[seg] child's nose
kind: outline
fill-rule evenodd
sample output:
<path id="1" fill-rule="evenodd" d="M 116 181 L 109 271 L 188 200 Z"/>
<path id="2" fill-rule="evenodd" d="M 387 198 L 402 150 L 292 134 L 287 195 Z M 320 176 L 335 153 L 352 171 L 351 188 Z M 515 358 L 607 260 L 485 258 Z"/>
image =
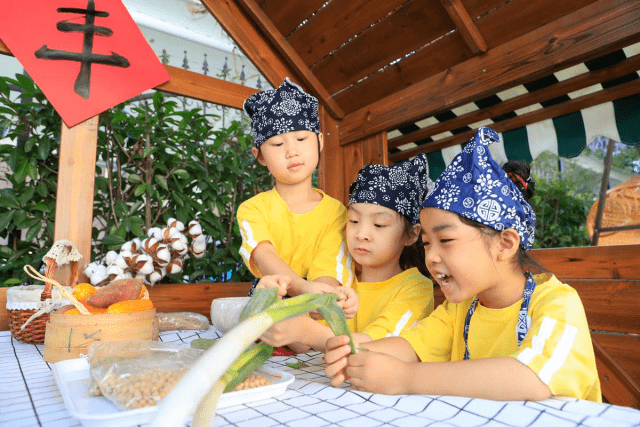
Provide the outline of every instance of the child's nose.
<path id="1" fill-rule="evenodd" d="M 436 250 L 432 248 L 429 248 L 425 247 L 425 263 L 427 267 L 436 263 L 440 261 L 440 258 Z"/>

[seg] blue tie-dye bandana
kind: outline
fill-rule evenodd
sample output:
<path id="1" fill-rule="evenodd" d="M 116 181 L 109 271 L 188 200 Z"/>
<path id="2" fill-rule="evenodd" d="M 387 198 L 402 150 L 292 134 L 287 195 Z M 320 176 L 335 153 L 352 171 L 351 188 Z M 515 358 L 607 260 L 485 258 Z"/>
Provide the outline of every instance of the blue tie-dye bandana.
<path id="1" fill-rule="evenodd" d="M 535 214 L 532 207 L 524 198 L 521 192 L 507 176 L 505 172 L 492 157 L 487 145 L 499 141 L 498 133 L 488 128 L 480 127 L 468 145 L 454 159 L 432 186 L 421 207 L 433 207 L 453 212 L 493 228 L 499 231 L 510 228 L 515 229 L 520 237 L 520 245 L 526 250 L 531 249 L 534 242 Z"/>
<path id="2" fill-rule="evenodd" d="M 361 169 L 355 181 L 351 184 L 349 192 L 350 196 L 349 205 L 353 203 L 371 203 L 389 208 L 408 218 L 413 225 L 419 223 L 420 201 L 427 187 L 428 179 L 427 157 L 423 153 L 413 158 L 390 166 L 380 165 L 368 165 Z"/>
<path id="3" fill-rule="evenodd" d="M 251 119 L 251 133 L 254 139 L 254 143 L 257 149 L 265 141 L 273 136 L 288 132 L 303 130 L 320 133 L 320 125 L 318 117 L 318 99 L 306 93 L 297 85 L 291 82 L 287 76 L 279 88 L 259 92 L 246 99 L 243 105 L 243 109 Z"/>

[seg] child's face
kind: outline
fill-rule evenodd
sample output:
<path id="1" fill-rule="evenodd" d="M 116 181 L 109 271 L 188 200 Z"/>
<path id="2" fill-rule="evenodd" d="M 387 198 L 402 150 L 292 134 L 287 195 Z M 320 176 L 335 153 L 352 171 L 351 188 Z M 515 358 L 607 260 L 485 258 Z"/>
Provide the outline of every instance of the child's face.
<path id="1" fill-rule="evenodd" d="M 369 203 L 354 203 L 349 206 L 348 210 L 349 220 L 346 227 L 347 243 L 350 254 L 361 266 L 370 268 L 397 267 L 399 262 L 399 258 L 407 239 L 404 232 L 404 223 L 401 215 L 389 208 Z"/>
<path id="2" fill-rule="evenodd" d="M 322 149 L 323 139 L 322 134 L 318 135 L 310 131 L 302 130 L 280 134 L 267 139 L 261 146 L 260 152 L 254 147 L 252 151 L 258 162 L 266 167 L 278 182 L 286 184 L 297 184 L 311 177 L 319 161 L 319 153 Z"/>
<path id="3" fill-rule="evenodd" d="M 425 262 L 429 271 L 440 286 L 448 301 L 455 303 L 459 303 L 473 296 L 495 288 L 498 277 L 496 267 L 495 249 L 492 241 L 488 241 L 485 235 L 478 229 L 463 223 L 457 214 L 435 208 L 424 208 L 419 215 L 422 228 L 422 236 L 425 252 Z"/>

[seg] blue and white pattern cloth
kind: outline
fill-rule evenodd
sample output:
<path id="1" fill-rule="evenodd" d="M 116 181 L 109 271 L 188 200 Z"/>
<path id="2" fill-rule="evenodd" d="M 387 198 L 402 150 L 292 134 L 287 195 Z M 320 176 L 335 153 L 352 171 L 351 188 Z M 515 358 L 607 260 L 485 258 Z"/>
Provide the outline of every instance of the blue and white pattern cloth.
<path id="1" fill-rule="evenodd" d="M 427 157 L 422 153 L 411 159 L 388 166 L 379 164 L 373 165 L 367 165 L 361 169 L 355 181 L 351 184 L 349 192 L 350 197 L 349 204 L 356 203 L 371 203 L 389 208 L 408 218 L 413 225 L 419 223 L 420 203 L 421 199 L 428 186 L 428 167 Z"/>
<path id="2" fill-rule="evenodd" d="M 304 92 L 301 87 L 291 82 L 288 77 L 277 89 L 266 90 L 255 94 L 246 99 L 243 105 L 243 109 L 251 119 L 251 133 L 254 139 L 254 143 L 257 149 L 265 141 L 273 136 L 288 132 L 303 130 L 320 133 L 320 125 L 318 117 L 318 99 Z"/>
<path id="3" fill-rule="evenodd" d="M 498 133 L 489 128 L 481 127 L 467 145 L 453 160 L 432 186 L 421 207 L 433 207 L 453 212 L 500 231 L 510 228 L 515 229 L 520 237 L 520 245 L 526 250 L 531 249 L 534 243 L 535 215 L 533 208 L 524 198 L 521 192 L 491 156 L 488 145 L 499 141 Z"/>

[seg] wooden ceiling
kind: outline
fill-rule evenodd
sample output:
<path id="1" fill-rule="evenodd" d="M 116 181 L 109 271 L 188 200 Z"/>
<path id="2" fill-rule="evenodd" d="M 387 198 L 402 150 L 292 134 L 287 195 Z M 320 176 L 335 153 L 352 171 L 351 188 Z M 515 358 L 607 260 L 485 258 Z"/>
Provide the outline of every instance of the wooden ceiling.
<path id="1" fill-rule="evenodd" d="M 566 114 L 588 106 L 640 93 L 640 80 L 622 78 L 640 70 L 640 56 L 628 55 L 622 61 L 607 63 L 607 56 L 640 41 L 640 0 L 251 0 L 202 0 L 203 5 L 210 11 L 275 87 L 288 75 L 318 97 L 325 108 L 337 121 L 340 133 L 340 145 L 347 145 L 373 135 L 395 131 L 389 145 L 391 161 L 465 142 L 469 137 L 469 126 L 486 119 L 505 116 L 508 120 L 493 120 L 496 130 L 503 132 L 537 121 Z M 556 99 L 552 107 L 510 117 L 511 112 Z M 484 101 L 511 90 L 511 96 L 499 104 Z M 622 77 L 619 85 L 604 85 L 596 92 L 587 88 Z M 597 67 L 586 68 L 581 64 L 601 58 L 606 62 Z M 419 146 L 399 153 L 398 148 L 412 142 L 420 142 Z M 562 81 L 555 77 L 564 69 L 568 75 Z M 535 88 L 521 92 L 517 90 L 524 85 Z M 444 133 L 444 138 L 430 138 Z"/>

